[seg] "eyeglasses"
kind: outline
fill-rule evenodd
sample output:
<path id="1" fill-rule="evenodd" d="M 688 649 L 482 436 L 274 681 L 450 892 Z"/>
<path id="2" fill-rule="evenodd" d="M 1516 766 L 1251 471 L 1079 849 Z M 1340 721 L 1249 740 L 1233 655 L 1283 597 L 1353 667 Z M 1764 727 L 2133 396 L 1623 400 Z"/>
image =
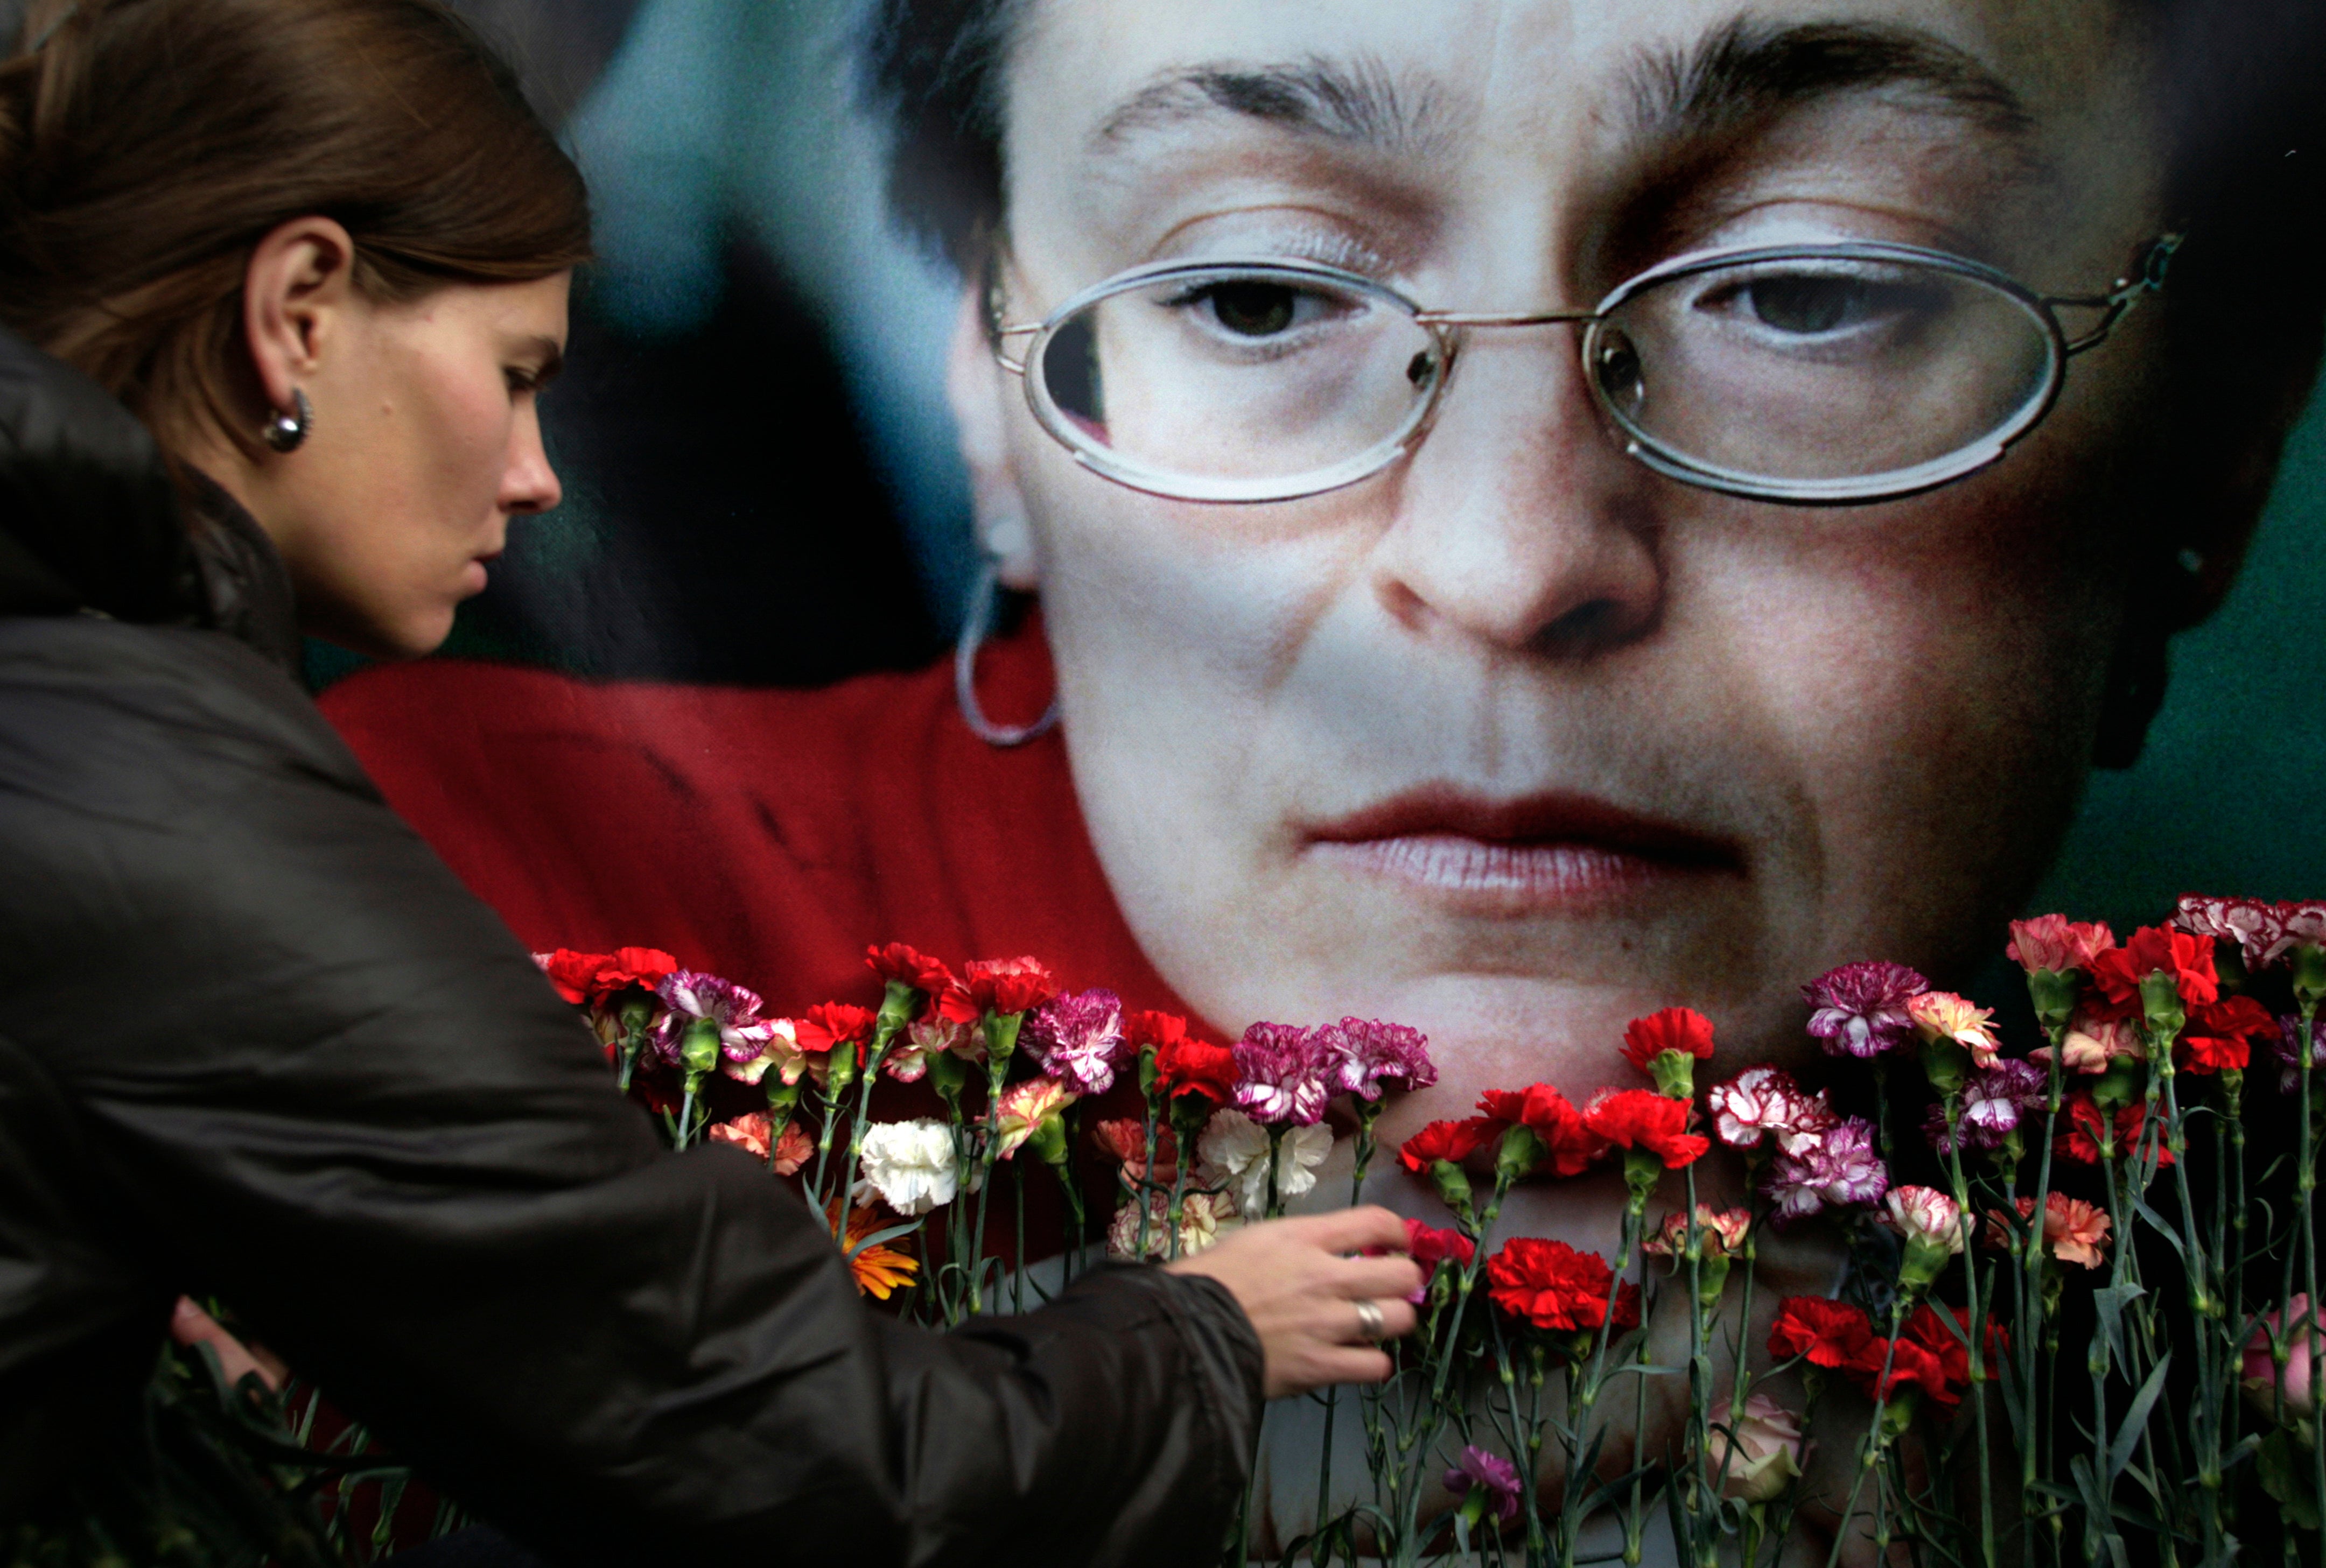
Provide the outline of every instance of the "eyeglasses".
<path id="1" fill-rule="evenodd" d="M 1562 325 L 1578 328 L 1584 381 L 1630 455 L 1661 475 L 1722 494 L 1799 505 L 1862 504 L 1914 495 L 1991 465 L 2042 420 L 2058 396 L 2070 358 L 2100 343 L 2141 295 L 2161 289 L 2178 234 L 2145 244 L 2132 270 L 2100 295 L 2043 296 L 1989 265 L 1931 249 L 1877 243 L 1734 247 L 1680 255 L 1631 278 L 1590 311 L 1480 314 L 1426 309 L 1389 286 L 1336 267 L 1299 261 L 1167 262 L 1131 269 L 1074 296 L 1042 322 L 992 326 L 1000 363 L 1023 378 L 1034 417 L 1087 469 L 1128 487 L 1169 498 L 1221 503 L 1273 502 L 1322 494 L 1370 478 L 1412 451 L 1428 432 L 1473 330 Z M 2095 313 L 2071 335 L 2061 311 Z"/>

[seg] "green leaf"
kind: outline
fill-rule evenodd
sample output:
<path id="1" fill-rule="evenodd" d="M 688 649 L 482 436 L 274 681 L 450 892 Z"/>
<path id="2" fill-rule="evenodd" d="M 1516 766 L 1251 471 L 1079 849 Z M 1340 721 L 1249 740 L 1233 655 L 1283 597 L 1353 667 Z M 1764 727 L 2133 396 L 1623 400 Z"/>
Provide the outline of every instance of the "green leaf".
<path id="1" fill-rule="evenodd" d="M 2264 1490 L 2281 1506 L 2288 1520 L 2306 1529 L 2318 1529 L 2321 1524 L 2318 1503 L 2311 1487 L 2311 1469 L 2307 1457 L 2290 1432 L 2281 1429 L 2272 1433 L 2258 1445 L 2257 1470 Z"/>
<path id="2" fill-rule="evenodd" d="M 2113 1359 L 2120 1365 L 2125 1358 L 2122 1312 L 2134 1302 L 2146 1294 L 2144 1287 L 2134 1284 L 2106 1287 L 2095 1292 L 2093 1300 L 2102 1326 L 2104 1340 Z"/>
<path id="3" fill-rule="evenodd" d="M 2129 1463 L 2134 1450 L 2145 1429 L 2151 1410 L 2163 1392 L 2165 1376 L 2172 1359 L 2171 1351 L 2161 1358 L 2128 1408 L 2123 1423 L 2107 1455 L 2107 1481 L 2111 1488 Z"/>

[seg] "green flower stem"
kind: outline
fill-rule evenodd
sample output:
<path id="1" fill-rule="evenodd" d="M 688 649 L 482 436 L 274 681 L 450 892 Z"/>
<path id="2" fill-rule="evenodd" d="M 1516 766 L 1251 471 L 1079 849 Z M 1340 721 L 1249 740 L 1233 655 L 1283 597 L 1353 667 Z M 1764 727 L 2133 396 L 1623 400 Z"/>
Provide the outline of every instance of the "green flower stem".
<path id="1" fill-rule="evenodd" d="M 1993 1508 L 1993 1463 L 1986 1396 L 1985 1324 L 1976 1258 L 1977 1217 L 1961 1159 L 1960 1102 L 1957 1092 L 1944 1095 L 1942 1104 L 1949 1145 L 1948 1163 L 1954 1200 L 1958 1206 L 1965 1267 L 1968 1349 L 1968 1373 L 1975 1422 L 1980 1517 L 1979 1561 L 1986 1568 L 1996 1568 L 1997 1560 Z"/>
<path id="2" fill-rule="evenodd" d="M 2042 1302 L 2047 1256 L 2044 1243 L 2058 1120 L 2063 1102 L 2064 1077 L 2063 1053 L 2068 1026 L 2064 1018 L 2046 1027 L 2050 1053 L 2044 1123 L 2038 1159 L 2038 1173 L 2031 1219 L 2032 1229 L 2024 1257 L 2014 1255 L 2019 1265 L 2019 1321 L 2023 1328 L 2017 1355 L 2029 1434 L 2022 1448 L 2022 1508 L 2032 1522 L 2034 1508 L 2049 1507 L 2034 1486 L 2040 1477 L 2040 1461 L 2047 1452 L 2039 1436 L 2050 1428 L 2052 1414 L 2048 1399 L 2039 1401 L 2039 1386 L 2045 1383 L 2042 1351 L 2035 1333 L 2024 1331 L 2031 1321 L 2026 1304 Z"/>
<path id="3" fill-rule="evenodd" d="M 1888 1441 L 1883 1431 L 1887 1406 L 1887 1383 L 1893 1362 L 1895 1342 L 1906 1314 L 1909 1296 L 1902 1291 L 1893 1299 L 1887 1339 L 1891 1341 L 1876 1377 L 1876 1392 L 1871 1421 L 1860 1452 L 1858 1468 L 1839 1517 L 1825 1568 L 1837 1568 L 1867 1475 L 1874 1471 Z M 1886 1543 L 1886 1526 L 1883 1510 L 1882 1487 L 1877 1481 L 1875 1504 L 1877 1541 Z M 1884 1550 L 1876 1560 L 1887 1563 L 1887 1552 Z"/>

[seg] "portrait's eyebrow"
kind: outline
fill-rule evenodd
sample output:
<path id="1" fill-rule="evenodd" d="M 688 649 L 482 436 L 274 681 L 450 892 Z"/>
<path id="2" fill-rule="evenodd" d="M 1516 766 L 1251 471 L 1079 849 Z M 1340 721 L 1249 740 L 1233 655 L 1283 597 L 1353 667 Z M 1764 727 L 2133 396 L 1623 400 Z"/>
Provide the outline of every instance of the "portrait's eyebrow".
<path id="1" fill-rule="evenodd" d="M 1873 23 L 1826 23 L 1782 26 L 1738 18 L 1707 33 L 1691 48 L 1648 54 L 1634 70 L 1633 86 L 1633 132 L 1646 141 L 1683 141 L 1720 135 L 1830 97 L 1889 90 L 1949 114 L 2008 144 L 2031 142 L 2035 118 L 2010 86 L 1967 51 L 1920 30 Z"/>
<path id="2" fill-rule="evenodd" d="M 1301 133 L 1393 151 L 1413 147 L 1429 133 L 1436 115 L 1431 93 L 1404 89 L 1380 63 L 1364 59 L 1344 63 L 1313 56 L 1303 60 L 1270 63 L 1213 63 L 1171 71 L 1143 86 L 1106 116 L 1091 136 L 1092 150 L 1103 153 L 1141 132 L 1162 129 L 1214 115 L 1247 118 Z"/>

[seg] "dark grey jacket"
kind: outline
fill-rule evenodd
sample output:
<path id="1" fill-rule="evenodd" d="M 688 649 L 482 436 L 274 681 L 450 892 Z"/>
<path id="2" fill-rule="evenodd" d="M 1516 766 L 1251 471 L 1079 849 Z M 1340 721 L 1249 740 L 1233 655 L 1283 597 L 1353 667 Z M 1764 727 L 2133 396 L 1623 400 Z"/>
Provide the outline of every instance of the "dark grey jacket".
<path id="1" fill-rule="evenodd" d="M 823 1228 L 752 1160 L 719 1146 L 673 1156 L 611 1085 L 594 1043 L 507 932 L 393 815 L 295 682 L 288 586 L 262 533 L 220 496 L 190 525 L 142 428 L 92 385 L 0 333 L 0 1522 L 22 1511 L 135 1406 L 177 1294 L 219 1294 L 272 1345 L 467 1505 L 563 1560 L 714 1563 L 1196 1563 L 1213 1556 L 1242 1486 L 1261 1406 L 1259 1345 L 1234 1302 L 1212 1283 L 1142 1269 L 1103 1270 L 1048 1310 L 942 1336 L 901 1326 L 862 1305 Z"/>

